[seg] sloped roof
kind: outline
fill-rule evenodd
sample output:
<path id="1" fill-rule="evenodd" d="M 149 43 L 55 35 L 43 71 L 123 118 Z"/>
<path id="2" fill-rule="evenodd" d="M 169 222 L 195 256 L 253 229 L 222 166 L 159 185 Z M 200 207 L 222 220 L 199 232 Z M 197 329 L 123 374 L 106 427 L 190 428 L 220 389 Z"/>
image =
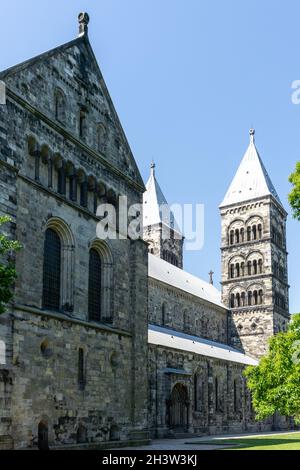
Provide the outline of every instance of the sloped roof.
<path id="1" fill-rule="evenodd" d="M 157 280 L 193 295 L 225 309 L 227 308 L 221 303 L 221 293 L 216 287 L 177 267 L 149 253 L 148 258 L 148 273 L 149 277 Z"/>
<path id="2" fill-rule="evenodd" d="M 92 47 L 87 33 L 85 34 L 81 34 L 73 40 L 53 48 L 49 50 L 4 70 L 0 71 L 0 80 L 7 80 L 15 76 L 17 76 L 20 72 L 36 65 L 40 62 L 44 62 L 50 59 L 66 52 L 70 49 L 77 47 L 85 50 L 88 60 L 85 62 L 96 71 L 95 72 L 98 78 L 98 83 L 104 95 L 116 127 L 128 151 L 128 156 L 132 165 L 133 165 L 136 176 L 137 177 L 129 179 L 135 179 L 141 190 L 144 190 L 144 183 L 137 164 L 133 155 L 128 141 L 107 87 Z"/>
<path id="3" fill-rule="evenodd" d="M 146 190 L 143 196 L 143 225 L 144 227 L 161 223 L 163 223 L 177 232 L 181 234 L 180 229 L 177 224 L 173 213 L 170 208 L 166 199 L 157 181 L 155 174 L 155 166 L 152 162 L 150 176 L 146 185 Z"/>
<path id="4" fill-rule="evenodd" d="M 155 345 L 161 346 L 184 351 L 223 360 L 248 365 L 257 365 L 258 363 L 256 360 L 244 354 L 238 350 L 227 345 L 208 340 L 195 336 L 190 335 L 167 328 L 161 327 L 154 325 L 149 325 L 148 334 L 148 343 Z"/>
<path id="5" fill-rule="evenodd" d="M 280 199 L 273 185 L 256 148 L 254 138 L 254 130 L 250 130 L 250 143 L 237 171 L 231 183 L 223 201 L 219 207 L 222 207 L 265 196 L 272 195 L 282 207 Z"/>

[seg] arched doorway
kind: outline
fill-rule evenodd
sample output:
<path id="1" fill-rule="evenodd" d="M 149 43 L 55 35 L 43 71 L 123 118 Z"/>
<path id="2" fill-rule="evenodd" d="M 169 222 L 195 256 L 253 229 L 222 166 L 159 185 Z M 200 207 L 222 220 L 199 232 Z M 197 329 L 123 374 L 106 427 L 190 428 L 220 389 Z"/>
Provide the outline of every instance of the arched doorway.
<path id="1" fill-rule="evenodd" d="M 188 424 L 188 404 L 189 406 L 188 393 L 187 388 L 183 384 L 178 383 L 174 387 L 171 394 L 170 407 L 170 425 L 171 429 L 187 430 Z"/>
<path id="2" fill-rule="evenodd" d="M 49 449 L 48 440 L 48 427 L 47 422 L 43 421 L 41 421 L 38 425 L 38 446 L 39 450 L 47 450 Z"/>

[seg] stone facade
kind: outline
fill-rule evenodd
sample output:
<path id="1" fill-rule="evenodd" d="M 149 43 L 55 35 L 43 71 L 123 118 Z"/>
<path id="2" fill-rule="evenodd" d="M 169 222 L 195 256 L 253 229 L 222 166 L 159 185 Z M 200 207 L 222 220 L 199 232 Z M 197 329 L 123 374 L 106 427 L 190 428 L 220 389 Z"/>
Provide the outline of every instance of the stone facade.
<path id="1" fill-rule="evenodd" d="M 148 275 L 148 251 L 174 270 L 175 275 L 183 272 L 183 238 L 173 224 L 169 238 L 169 226 L 160 218 L 153 223 L 144 225 L 144 239 L 133 240 L 122 232 L 122 239 L 99 240 L 95 233 L 101 217 L 96 213 L 100 203 L 109 203 L 115 207 L 115 218 L 110 219 L 108 230 L 115 227 L 118 235 L 123 228 L 118 227 L 119 196 L 126 196 L 128 205 L 142 202 L 145 188 L 87 37 L 88 15 L 80 14 L 80 37 L 73 41 L 1 73 L 0 78 L 6 83 L 7 104 L 0 107 L 0 214 L 9 214 L 13 221 L 6 227 L 9 237 L 20 240 L 22 247 L 15 260 L 18 278 L 14 288 L 14 300 L 0 320 L 0 448 L 16 448 L 75 446 L 110 446 L 117 441 L 146 441 L 150 436 L 165 436 L 183 433 L 215 433 L 270 429 L 274 420 L 256 424 L 243 374 L 245 361 L 221 359 L 223 350 L 235 353 L 232 344 L 253 356 L 264 354 L 268 337 L 285 329 L 288 319 L 285 231 L 286 213 L 272 197 L 245 204 L 222 208 L 222 241 L 223 303 L 209 298 L 211 286 L 202 283 L 195 295 L 187 287 L 180 287 Z M 148 342 L 148 324 L 160 327 L 166 338 L 178 332 L 193 344 L 199 340 L 220 353 L 220 358 Z M 90 279 L 92 251 L 99 261 L 98 274 L 101 293 L 97 320 L 90 315 L 92 287 Z M 231 232 L 254 225 L 259 229 L 260 239 L 239 243 L 230 243 Z M 251 306 L 231 305 L 232 296 L 248 290 L 264 297 L 260 305 Z M 52 281 L 58 284 L 56 299 L 48 298 L 45 288 L 47 262 L 51 264 L 58 259 Z M 261 272 L 238 279 L 234 272 L 249 260 Z M 56 241 L 57 252 L 47 253 L 47 237 L 49 233 Z M 160 200 L 164 200 L 160 188 L 155 187 Z"/>
<path id="2" fill-rule="evenodd" d="M 265 198 L 234 205 L 230 207 L 221 208 L 222 226 L 222 296 L 223 302 L 231 310 L 230 321 L 231 343 L 253 357 L 259 357 L 266 352 L 268 338 L 278 332 L 285 330 L 289 321 L 288 300 L 287 265 L 286 238 L 286 214 L 284 210 L 270 195 Z M 258 231 L 254 240 L 254 230 Z M 248 230 L 250 235 L 248 240 Z"/>
<path id="3" fill-rule="evenodd" d="M 182 269 L 183 267 L 183 247 L 184 239 L 181 234 L 171 229 L 164 223 L 160 223 L 150 226 L 144 227 L 143 234 L 143 238 L 149 245 L 149 252 L 154 255 L 159 257 Z"/>
<path id="4" fill-rule="evenodd" d="M 96 238 L 96 229 L 99 219 L 95 213 L 100 202 L 113 203 L 118 214 L 118 195 L 127 196 L 129 204 L 142 202 L 144 186 L 86 35 L 1 74 L 6 86 L 7 106 L 0 106 L 1 213 L 12 215 L 13 221 L 7 230 L 22 243 L 22 249 L 15 259 L 18 276 L 14 292 L 14 303 L 0 320 L 0 338 L 6 345 L 5 364 L 0 365 L 0 392 L 1 408 L 0 424 L 1 446 L 14 445 L 15 449 L 36 446 L 41 437 L 50 445 L 95 444 L 105 441 L 147 439 L 147 332 L 147 246 L 143 240 L 132 241 L 128 238 L 105 241 Z M 58 234 L 61 246 L 61 275 L 59 308 L 52 312 L 43 306 L 43 271 L 45 251 L 45 233 L 49 229 Z M 102 292 L 100 321 L 91 321 L 88 316 L 89 260 L 91 248 L 97 252 L 102 261 L 101 280 Z"/>
<path id="5" fill-rule="evenodd" d="M 150 278 L 149 281 L 149 322 L 155 325 L 159 325 L 189 334 L 226 344 L 228 340 L 227 323 L 227 309 L 211 304 L 200 298 L 194 297 L 187 292 L 181 291 L 171 286 Z"/>

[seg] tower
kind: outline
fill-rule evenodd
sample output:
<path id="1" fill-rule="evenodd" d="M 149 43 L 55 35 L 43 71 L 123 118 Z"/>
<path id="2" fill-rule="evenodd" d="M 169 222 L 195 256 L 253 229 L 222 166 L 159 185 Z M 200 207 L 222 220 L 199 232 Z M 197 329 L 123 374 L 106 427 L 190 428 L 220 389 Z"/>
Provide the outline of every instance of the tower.
<path id="1" fill-rule="evenodd" d="M 289 319 L 286 235 L 286 220 L 287 214 L 274 187 L 259 155 L 255 143 L 255 131 L 250 129 L 250 143 L 231 184 L 220 207 L 222 223 L 222 240 L 221 244 L 222 262 L 222 301 L 230 310 L 230 338 L 233 345 L 240 348 L 246 353 L 254 357 L 259 357 L 266 352 L 268 338 L 280 331 L 285 330 Z"/>
<path id="2" fill-rule="evenodd" d="M 143 237 L 145 241 L 149 243 L 149 252 L 180 268 L 183 268 L 183 245 L 184 239 L 177 224 L 173 213 L 157 181 L 155 174 L 155 165 L 152 161 L 150 176 L 146 186 L 146 190 L 143 196 Z"/>

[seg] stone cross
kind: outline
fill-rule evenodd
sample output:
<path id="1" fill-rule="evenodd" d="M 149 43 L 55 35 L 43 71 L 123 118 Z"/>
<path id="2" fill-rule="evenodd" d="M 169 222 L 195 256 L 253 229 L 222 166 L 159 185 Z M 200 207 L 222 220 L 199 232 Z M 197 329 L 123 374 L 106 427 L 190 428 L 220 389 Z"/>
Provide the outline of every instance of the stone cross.
<path id="1" fill-rule="evenodd" d="M 213 285 L 214 284 L 213 280 L 213 276 L 214 272 L 212 270 L 208 273 L 210 277 L 210 284 Z"/>

